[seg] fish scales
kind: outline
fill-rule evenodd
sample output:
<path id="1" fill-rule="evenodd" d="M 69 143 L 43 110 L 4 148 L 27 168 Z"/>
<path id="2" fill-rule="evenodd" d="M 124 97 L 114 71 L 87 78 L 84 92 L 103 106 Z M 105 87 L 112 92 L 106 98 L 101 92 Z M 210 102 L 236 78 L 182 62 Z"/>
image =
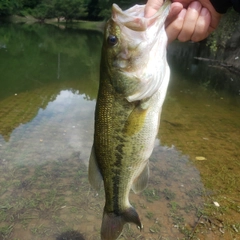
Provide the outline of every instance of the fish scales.
<path id="1" fill-rule="evenodd" d="M 107 22 L 104 36 L 100 72 L 100 81 L 95 113 L 95 122 L 94 141 L 89 163 L 89 181 L 96 190 L 100 190 L 102 179 L 104 184 L 105 198 L 105 205 L 103 215 L 101 231 L 101 240 L 113 240 L 118 238 L 122 231 L 124 224 L 128 222 L 135 223 L 141 230 L 142 224 L 138 214 L 129 201 L 129 193 L 131 189 L 136 193 L 142 191 L 147 185 L 149 172 L 148 167 L 148 160 L 152 152 L 159 126 L 161 109 L 165 97 L 170 74 L 166 58 L 166 49 L 167 39 L 164 28 L 164 22 L 170 9 L 168 0 L 158 13 L 148 19 L 144 18 L 144 6 L 137 5 L 123 12 L 117 5 L 113 5 L 112 18 Z"/>

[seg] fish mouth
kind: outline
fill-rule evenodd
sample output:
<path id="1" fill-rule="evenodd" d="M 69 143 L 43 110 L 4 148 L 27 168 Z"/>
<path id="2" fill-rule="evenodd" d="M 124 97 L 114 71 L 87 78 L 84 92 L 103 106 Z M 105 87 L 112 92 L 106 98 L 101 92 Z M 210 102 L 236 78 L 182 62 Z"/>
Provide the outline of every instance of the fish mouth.
<path id="1" fill-rule="evenodd" d="M 145 31 L 147 28 L 147 22 L 143 15 L 144 11 L 145 5 L 139 5 L 138 10 L 140 11 L 136 11 L 134 12 L 130 10 L 133 8 L 127 9 L 129 10 L 123 11 L 117 4 L 113 4 L 112 9 L 112 18 L 115 22 L 120 23 L 130 29 L 136 31 Z"/>
<path id="2" fill-rule="evenodd" d="M 159 21 L 159 25 L 163 25 L 165 21 L 166 15 L 168 15 L 171 2 L 168 0 L 166 0 L 162 7 L 151 17 L 149 18 L 144 17 L 144 13 L 145 7 L 147 5 L 136 5 L 124 11 L 116 4 L 113 4 L 112 9 L 112 17 L 113 21 L 130 29 L 134 31 L 140 31 L 138 32 L 146 31 L 148 27 L 152 25 L 157 21 L 160 19 L 163 19 L 163 21 Z"/>

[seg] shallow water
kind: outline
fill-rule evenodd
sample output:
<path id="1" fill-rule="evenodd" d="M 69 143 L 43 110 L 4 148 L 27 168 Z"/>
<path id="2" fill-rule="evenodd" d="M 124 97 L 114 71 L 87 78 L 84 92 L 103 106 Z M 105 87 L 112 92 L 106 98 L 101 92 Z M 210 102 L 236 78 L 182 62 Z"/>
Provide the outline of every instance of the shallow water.
<path id="1" fill-rule="evenodd" d="M 93 125 L 95 102 L 97 91 L 101 41 L 102 37 L 101 33 L 76 30 L 63 30 L 50 26 L 2 25 L 0 29 L 0 188 L 0 239 L 22 239 L 26 240 L 41 239 L 55 239 L 65 232 L 74 230 L 82 233 L 86 239 L 100 239 L 99 234 L 104 203 L 103 189 L 98 195 L 89 185 L 87 177 L 88 159 L 93 139 Z M 174 73 L 173 68 L 171 82 L 163 109 L 159 136 L 156 142 L 156 146 L 150 160 L 150 168 L 151 174 L 148 188 L 138 195 L 130 193 L 130 201 L 136 207 L 145 228 L 141 232 L 133 225 L 127 225 L 120 239 L 197 239 L 194 228 L 198 222 L 206 203 L 206 195 L 214 199 L 214 191 L 218 189 L 218 185 L 228 179 L 233 194 L 237 195 L 239 187 L 239 150 L 240 142 L 239 135 L 240 123 L 239 96 L 231 97 L 226 93 L 214 91 Z M 210 176 L 210 181 L 201 178 L 202 165 L 207 164 L 211 175 L 215 168 L 231 168 L 231 179 L 216 172 L 217 176 Z M 213 238 L 212 231 L 199 228 L 203 235 L 199 239 L 229 239 L 217 229 Z M 207 160 L 197 161 L 195 157 L 203 157 Z M 238 232 L 232 237 L 239 237 Z"/>

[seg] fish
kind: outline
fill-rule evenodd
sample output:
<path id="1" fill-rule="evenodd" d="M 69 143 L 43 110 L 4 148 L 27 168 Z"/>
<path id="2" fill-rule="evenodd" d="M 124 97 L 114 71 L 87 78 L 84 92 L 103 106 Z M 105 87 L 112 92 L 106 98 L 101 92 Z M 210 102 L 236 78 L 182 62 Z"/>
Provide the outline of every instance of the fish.
<path id="1" fill-rule="evenodd" d="M 131 189 L 137 194 L 147 187 L 149 176 L 149 158 L 152 153 L 156 136 L 159 128 L 161 110 L 166 94 L 170 76 L 170 70 L 166 59 L 167 37 L 164 24 L 170 10 L 170 1 L 166 1 L 157 13 L 149 18 L 144 18 L 144 11 L 145 5 L 136 5 L 124 11 L 114 3 L 112 7 L 112 17 L 106 22 L 101 55 L 99 89 L 96 103 L 93 144 L 89 160 L 88 175 L 89 182 L 95 190 L 99 191 L 103 182 L 105 195 L 105 203 L 102 220 L 101 235 L 101 240 L 115 240 L 120 236 L 126 223 L 134 223 L 141 230 L 143 226 L 137 212 L 130 203 L 129 196 Z"/>

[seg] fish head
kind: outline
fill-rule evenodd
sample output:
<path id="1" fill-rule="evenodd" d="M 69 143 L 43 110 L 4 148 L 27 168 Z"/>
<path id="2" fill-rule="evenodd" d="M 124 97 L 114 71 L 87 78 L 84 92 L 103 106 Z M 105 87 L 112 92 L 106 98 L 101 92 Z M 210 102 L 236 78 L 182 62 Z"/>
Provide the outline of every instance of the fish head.
<path id="1" fill-rule="evenodd" d="M 145 18 L 144 13 L 145 5 L 136 5 L 129 9 L 124 11 L 117 5 L 113 3 L 112 10 L 112 18 L 106 23 L 102 55 L 113 85 L 118 92 L 123 94 L 129 102 L 134 101 L 149 97 L 159 88 L 163 79 L 159 76 L 157 68 L 161 68 L 161 61 L 164 65 L 166 61 L 166 53 L 167 37 L 165 31 L 164 23 L 169 11 L 170 2 L 169 4 L 168 0 L 154 16 L 150 18 Z M 164 69 L 162 74 L 164 76 Z"/>

